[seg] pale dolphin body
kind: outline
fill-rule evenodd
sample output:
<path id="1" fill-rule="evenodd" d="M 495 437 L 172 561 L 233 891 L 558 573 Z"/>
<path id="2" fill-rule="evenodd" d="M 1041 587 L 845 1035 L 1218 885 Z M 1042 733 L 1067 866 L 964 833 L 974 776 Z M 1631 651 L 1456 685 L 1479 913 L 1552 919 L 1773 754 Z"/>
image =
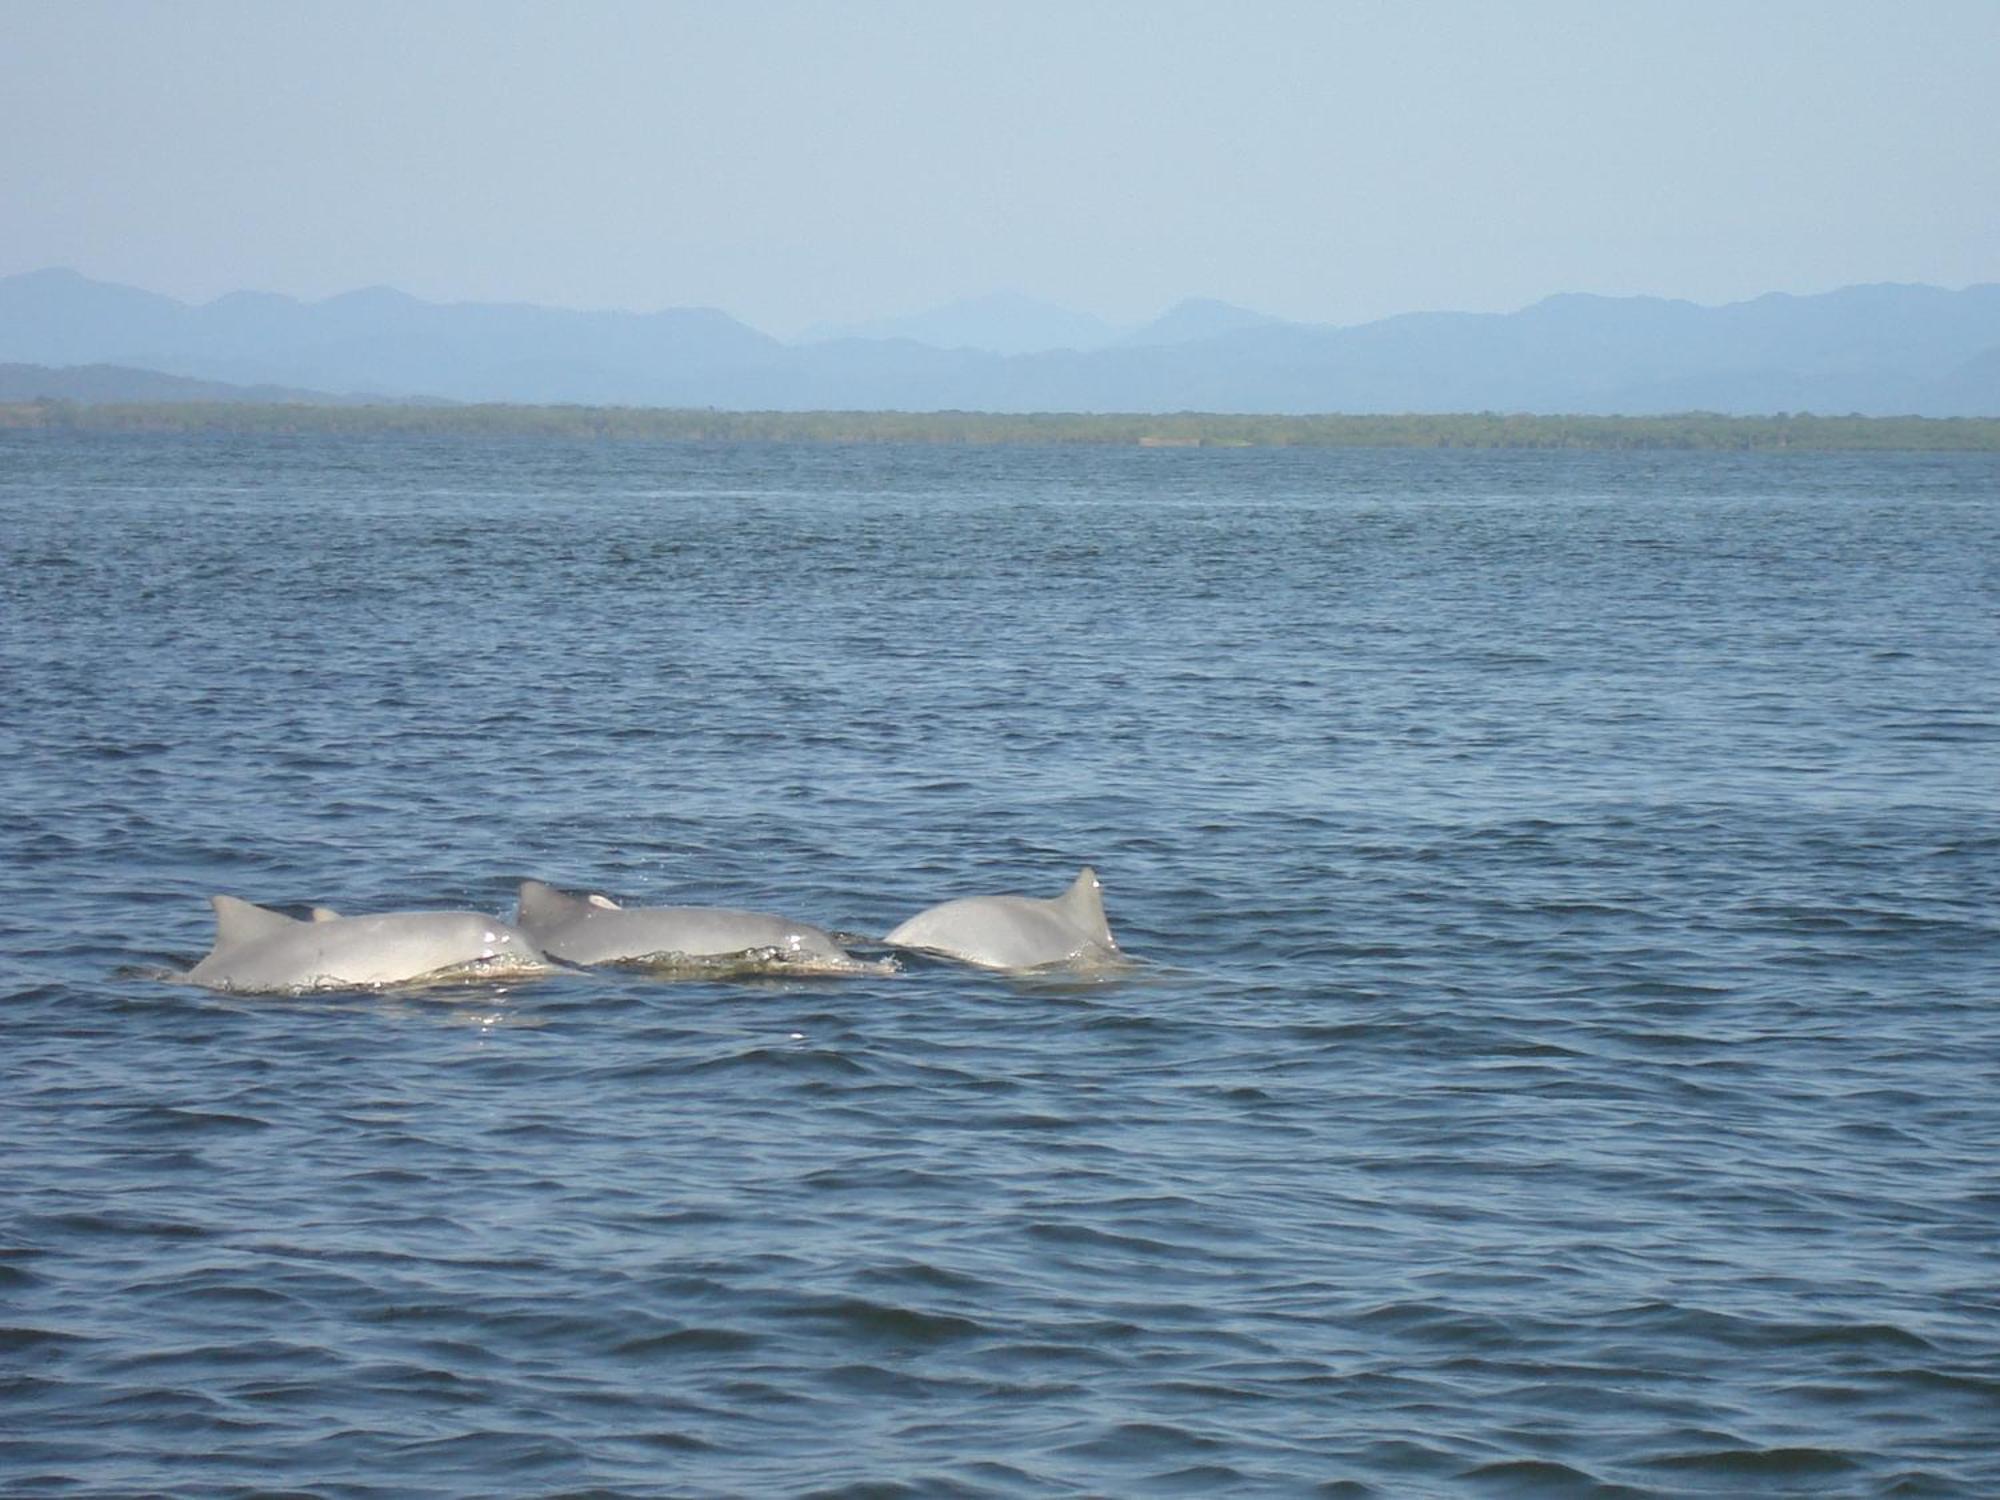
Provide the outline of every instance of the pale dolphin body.
<path id="1" fill-rule="evenodd" d="M 622 907 L 603 895 L 574 896 L 534 879 L 520 885 L 516 922 L 545 951 L 562 961 L 585 966 L 617 964 L 670 968 L 710 969 L 747 967 L 791 974 L 879 974 L 896 972 L 893 962 L 872 963 L 852 957 L 826 930 L 776 914 L 714 907 Z"/>
<path id="2" fill-rule="evenodd" d="M 531 976 L 553 971 L 545 955 L 519 930 L 490 916 L 468 912 L 415 912 L 344 917 L 326 908 L 314 908 L 311 920 L 303 920 L 226 895 L 212 897 L 218 926 L 214 949 L 185 976 L 193 983 L 217 990 L 263 994 L 356 989 Z"/>
<path id="3" fill-rule="evenodd" d="M 1093 870 L 1085 867 L 1063 895 L 1049 900 L 1007 895 L 964 898 L 937 905 L 903 922 L 883 939 L 889 945 L 917 949 L 985 968 L 1004 970 L 1094 967 L 1118 963 L 1122 958 L 1105 919 L 1101 885 Z"/>

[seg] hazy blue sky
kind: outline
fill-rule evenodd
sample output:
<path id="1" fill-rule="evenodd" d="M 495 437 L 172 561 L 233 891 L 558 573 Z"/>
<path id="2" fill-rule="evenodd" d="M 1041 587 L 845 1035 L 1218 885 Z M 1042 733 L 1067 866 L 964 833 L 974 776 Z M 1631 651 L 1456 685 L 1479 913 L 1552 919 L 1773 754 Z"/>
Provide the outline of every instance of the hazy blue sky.
<path id="1" fill-rule="evenodd" d="M 1424 0 L 820 3 L 437 0 L 0 0 L 0 275 L 57 264 L 199 301 L 241 287 L 313 297 L 383 282 L 425 297 L 612 307 L 719 306 L 769 331 L 897 312 L 1004 288 L 1134 322 L 1189 294 L 1220 297 L 1291 318 L 1343 323 L 1416 308 L 1510 310 L 1557 290 L 1663 294 L 1710 302 L 1885 279 L 1959 285 L 2000 276 L 2000 0 L 1600 0 Z"/>

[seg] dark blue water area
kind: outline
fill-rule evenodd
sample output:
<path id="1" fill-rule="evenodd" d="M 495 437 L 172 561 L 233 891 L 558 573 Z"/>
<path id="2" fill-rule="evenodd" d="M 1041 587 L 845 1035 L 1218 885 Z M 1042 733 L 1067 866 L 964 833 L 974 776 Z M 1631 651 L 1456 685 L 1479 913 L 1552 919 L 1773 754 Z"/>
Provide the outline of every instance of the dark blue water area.
<path id="1" fill-rule="evenodd" d="M 0 1476 L 7 1495 L 1989 1495 L 2000 1493 L 2000 464 L 1992 457 L 797 447 L 10 435 L 0 442 Z M 524 875 L 638 902 L 748 904 L 868 936 L 961 894 L 1057 894 L 1088 863 L 1135 969 L 1113 980 L 1023 980 L 915 960 L 889 978 L 679 982 L 603 971 L 444 992 L 251 998 L 167 982 L 210 946 L 209 894 L 364 911 L 510 907 Z"/>

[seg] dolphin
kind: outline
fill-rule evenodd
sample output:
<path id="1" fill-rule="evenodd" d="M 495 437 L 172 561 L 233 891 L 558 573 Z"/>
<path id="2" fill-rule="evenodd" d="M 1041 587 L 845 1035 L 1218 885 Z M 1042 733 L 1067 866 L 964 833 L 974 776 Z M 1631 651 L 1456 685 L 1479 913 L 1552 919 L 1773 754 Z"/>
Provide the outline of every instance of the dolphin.
<path id="1" fill-rule="evenodd" d="M 1101 885 L 1094 871 L 1086 866 L 1064 894 L 1050 900 L 1008 895 L 963 898 L 937 905 L 905 921 L 886 936 L 885 944 L 919 950 L 989 969 L 1022 970 L 1058 967 L 1081 968 L 1117 963 L 1122 956 L 1109 930 L 1104 911 Z"/>
<path id="2" fill-rule="evenodd" d="M 826 930 L 771 913 L 712 907 L 622 907 L 603 894 L 571 895 L 537 880 L 525 880 L 519 888 L 517 924 L 553 957 L 578 965 L 620 964 L 661 968 L 716 968 L 718 960 L 735 960 L 752 967 L 794 974 L 881 974 L 897 972 L 893 962 L 869 962 L 851 957 Z"/>
<path id="3" fill-rule="evenodd" d="M 554 967 L 532 941 L 512 926 L 485 915 L 468 912 L 414 912 L 345 917 L 326 907 L 315 907 L 306 921 L 225 894 L 212 897 L 218 927 L 214 949 L 185 976 L 193 983 L 217 990 L 257 993 L 355 989 L 531 976 L 552 972 Z"/>

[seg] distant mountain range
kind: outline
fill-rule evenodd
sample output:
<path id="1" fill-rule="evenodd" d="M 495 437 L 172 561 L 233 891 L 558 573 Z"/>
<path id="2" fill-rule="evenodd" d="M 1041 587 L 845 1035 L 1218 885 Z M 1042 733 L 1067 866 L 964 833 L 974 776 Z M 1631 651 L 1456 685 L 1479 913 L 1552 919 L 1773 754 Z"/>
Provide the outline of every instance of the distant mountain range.
<path id="1" fill-rule="evenodd" d="M 1243 328 L 1279 321 L 1224 302 L 1198 298 L 1185 300 L 1149 324 L 1124 329 L 1096 317 L 1013 293 L 999 293 L 954 302 L 916 315 L 840 325 L 815 325 L 797 342 L 815 344 L 848 339 L 905 340 L 939 349 L 1018 355 L 1064 351 L 1085 352 L 1115 346 L 1165 345 L 1192 341 Z"/>
<path id="2" fill-rule="evenodd" d="M 996 293 L 987 296 L 960 300 L 919 314 L 844 324 L 819 324 L 807 329 L 798 342 L 817 345 L 849 339 L 910 341 L 939 349 L 967 349 L 1002 355 L 1036 353 L 1065 348 L 1080 351 L 1099 348 L 1117 339 L 1121 330 L 1099 318 L 1013 293 Z"/>
<path id="3" fill-rule="evenodd" d="M 282 393 L 237 399 L 402 399 L 799 410 L 1373 413 L 1500 412 L 1639 415 L 1683 411 L 2000 417 L 2000 284 L 1954 290 L 1884 283 L 1809 296 L 1777 294 L 1716 308 L 1667 299 L 1556 295 L 1514 314 L 1416 313 L 1342 328 L 1283 322 L 1219 302 L 1189 301 L 1142 328 L 1123 329 L 1021 297 L 980 298 L 912 318 L 820 330 L 793 344 L 771 338 L 714 309 L 676 309 L 648 314 L 573 311 L 512 304 L 435 304 L 379 287 L 312 302 L 246 291 L 199 306 L 55 269 L 0 279 L 0 361 L 61 369 L 68 388 L 31 391 L 76 400 L 216 399 L 101 374 L 84 381 L 73 367 L 99 365 Z M 12 371 L 0 387 L 3 400 L 58 379 Z"/>

